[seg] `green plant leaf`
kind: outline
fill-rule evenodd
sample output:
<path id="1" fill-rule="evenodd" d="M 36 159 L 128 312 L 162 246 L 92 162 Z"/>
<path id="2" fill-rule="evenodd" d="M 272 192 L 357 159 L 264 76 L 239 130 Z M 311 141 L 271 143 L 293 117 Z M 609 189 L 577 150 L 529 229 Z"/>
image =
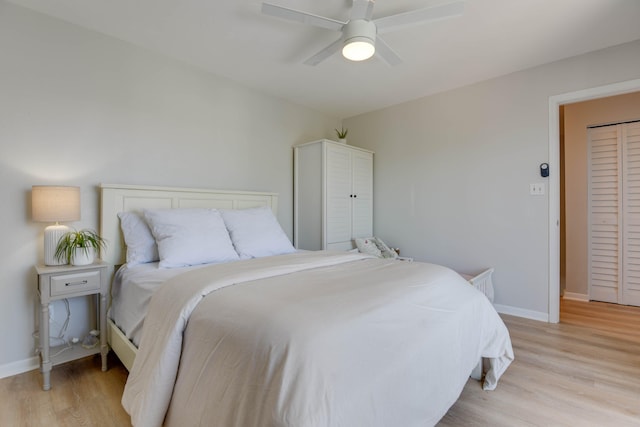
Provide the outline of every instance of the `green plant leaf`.
<path id="1" fill-rule="evenodd" d="M 56 259 L 60 261 L 73 262 L 75 250 L 77 248 L 82 248 L 85 254 L 89 254 L 90 249 L 92 249 L 99 255 L 100 250 L 106 250 L 107 241 L 100 236 L 94 230 L 86 229 L 78 231 L 74 229 L 66 233 L 61 237 L 57 245 L 55 255 Z"/>
<path id="2" fill-rule="evenodd" d="M 334 129 L 339 139 L 345 139 L 348 133 L 348 129 L 346 129 L 343 127 L 340 129 L 342 130 Z"/>

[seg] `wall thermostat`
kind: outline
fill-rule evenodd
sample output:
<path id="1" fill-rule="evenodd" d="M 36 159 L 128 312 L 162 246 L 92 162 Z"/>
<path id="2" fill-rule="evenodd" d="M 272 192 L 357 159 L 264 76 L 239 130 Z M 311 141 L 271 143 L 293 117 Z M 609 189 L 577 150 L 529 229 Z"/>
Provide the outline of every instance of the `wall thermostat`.
<path id="1" fill-rule="evenodd" d="M 546 163 L 542 163 L 540 166 L 540 173 L 542 177 L 548 177 L 549 175 L 549 165 Z"/>

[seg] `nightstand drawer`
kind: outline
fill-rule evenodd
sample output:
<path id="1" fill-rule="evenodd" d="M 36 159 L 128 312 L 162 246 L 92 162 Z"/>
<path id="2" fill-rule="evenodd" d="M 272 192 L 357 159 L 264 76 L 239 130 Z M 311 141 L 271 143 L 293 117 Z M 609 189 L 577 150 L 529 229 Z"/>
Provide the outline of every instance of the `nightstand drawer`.
<path id="1" fill-rule="evenodd" d="M 100 290 L 101 282 L 100 271 L 90 271 L 86 272 L 77 273 L 53 276 L 51 278 L 51 297 L 56 296 L 94 290 Z"/>

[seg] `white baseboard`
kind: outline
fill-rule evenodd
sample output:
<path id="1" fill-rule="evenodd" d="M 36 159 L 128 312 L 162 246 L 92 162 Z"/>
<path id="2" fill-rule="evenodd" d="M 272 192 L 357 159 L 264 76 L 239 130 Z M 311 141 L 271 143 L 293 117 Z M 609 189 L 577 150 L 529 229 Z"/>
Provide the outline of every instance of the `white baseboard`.
<path id="1" fill-rule="evenodd" d="M 563 298 L 569 300 L 574 300 L 578 301 L 589 302 L 590 300 L 589 295 L 587 294 L 582 294 L 578 293 L 568 292 L 565 291 L 563 294 Z"/>
<path id="2" fill-rule="evenodd" d="M 495 304 L 493 305 L 498 313 L 510 315 L 539 321 L 548 322 L 549 320 L 549 315 L 545 312 L 541 312 L 530 310 L 505 305 Z"/>
<path id="3" fill-rule="evenodd" d="M 38 356 L 23 360 L 2 365 L 0 365 L 0 378 L 4 378 L 16 375 L 36 369 L 38 369 L 40 361 Z"/>

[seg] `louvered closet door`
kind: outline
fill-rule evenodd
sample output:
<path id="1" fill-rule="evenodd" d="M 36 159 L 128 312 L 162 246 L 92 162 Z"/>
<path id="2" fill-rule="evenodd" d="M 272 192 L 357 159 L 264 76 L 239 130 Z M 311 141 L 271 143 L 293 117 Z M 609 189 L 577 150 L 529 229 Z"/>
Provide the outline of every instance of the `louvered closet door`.
<path id="1" fill-rule="evenodd" d="M 590 299 L 594 300 L 640 306 L 640 123 L 629 123 L 589 129 L 589 279 Z"/>
<path id="2" fill-rule="evenodd" d="M 623 304 L 640 306 L 640 123 L 631 123 L 620 126 L 622 144 L 624 152 L 623 159 L 623 277 L 620 302 Z"/>
<path id="3" fill-rule="evenodd" d="M 621 175 L 621 160 L 619 128 L 615 126 L 604 127 L 589 129 L 589 207 L 588 255 L 589 267 L 589 297 L 593 300 L 617 303 L 622 272 L 620 259 L 620 255 L 622 251 L 620 235 L 621 215 L 621 191 L 620 187 Z"/>

